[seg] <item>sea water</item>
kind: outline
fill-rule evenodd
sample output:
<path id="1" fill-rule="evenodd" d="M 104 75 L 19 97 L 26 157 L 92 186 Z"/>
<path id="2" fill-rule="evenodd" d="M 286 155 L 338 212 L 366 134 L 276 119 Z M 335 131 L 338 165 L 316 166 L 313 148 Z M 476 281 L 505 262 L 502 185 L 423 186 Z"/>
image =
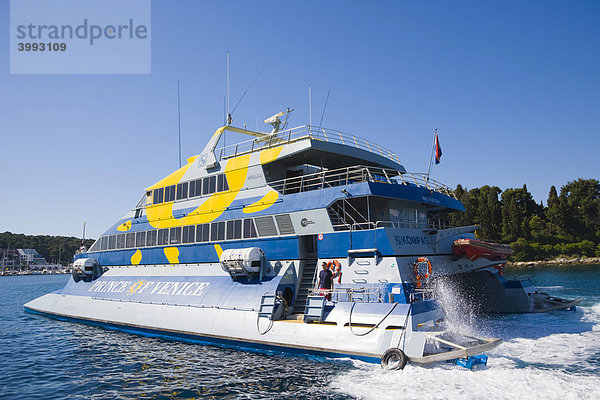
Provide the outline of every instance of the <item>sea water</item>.
<path id="1" fill-rule="evenodd" d="M 563 311 L 535 314 L 478 316 L 469 310 L 461 310 L 461 301 L 448 293 L 443 294 L 451 325 L 462 332 L 504 339 L 503 344 L 488 352 L 488 366 L 472 371 L 445 362 L 425 367 L 409 364 L 401 371 L 384 371 L 377 365 L 348 360 L 333 360 L 272 354 L 258 354 L 136 335 L 80 324 L 59 321 L 23 312 L 22 305 L 32 299 L 64 286 L 70 276 L 21 276 L 0 278 L 0 397 L 9 399 L 118 398 L 233 398 L 376 399 L 545 399 L 600 399 L 600 265 L 543 268 L 507 271 L 509 275 L 526 273 L 539 288 L 553 295 L 584 300 L 575 312 Z"/>

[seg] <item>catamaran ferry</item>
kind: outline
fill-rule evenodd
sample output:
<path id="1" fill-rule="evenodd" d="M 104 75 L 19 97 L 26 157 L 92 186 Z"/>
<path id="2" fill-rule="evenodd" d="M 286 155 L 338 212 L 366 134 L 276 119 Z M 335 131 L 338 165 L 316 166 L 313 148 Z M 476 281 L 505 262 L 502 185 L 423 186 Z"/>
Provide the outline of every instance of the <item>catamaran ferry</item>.
<path id="1" fill-rule="evenodd" d="M 388 368 L 402 368 L 406 362 L 424 363 L 469 357 L 495 347 L 500 340 L 471 337 L 444 330 L 443 313 L 433 294 L 433 281 L 442 277 L 461 276 L 461 282 L 485 298 L 492 311 L 527 312 L 558 306 L 557 299 L 542 294 L 528 281 L 507 280 L 500 275 L 508 253 L 503 246 L 474 241 L 475 226 L 451 227 L 446 222 L 446 213 L 465 210 L 451 189 L 422 174 L 407 172 L 394 152 L 367 140 L 334 130 L 308 126 L 280 130 L 282 112 L 266 121 L 274 126 L 271 133 L 256 132 L 227 125 L 216 130 L 201 154 L 188 158 L 187 164 L 146 189 L 135 207 L 107 230 L 88 250 L 75 257 L 73 277 L 65 288 L 26 303 L 25 310 L 59 318 L 245 349 L 259 349 L 361 359 L 381 363 Z M 317 285 L 321 263 L 332 270 L 333 288 L 318 289 Z M 224 146 L 225 134 L 249 138 Z"/>

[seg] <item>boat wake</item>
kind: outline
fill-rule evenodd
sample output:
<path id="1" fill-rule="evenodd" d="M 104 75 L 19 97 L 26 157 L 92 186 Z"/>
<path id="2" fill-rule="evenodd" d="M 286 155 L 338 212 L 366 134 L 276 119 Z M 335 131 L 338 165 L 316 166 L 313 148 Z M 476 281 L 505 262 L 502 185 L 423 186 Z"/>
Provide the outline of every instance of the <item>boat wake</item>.
<path id="1" fill-rule="evenodd" d="M 527 314 L 490 317 L 484 321 L 488 327 L 486 334 L 493 334 L 503 338 L 504 343 L 487 353 L 490 357 L 487 367 L 474 372 L 454 365 L 445 363 L 424 367 L 409 363 L 403 371 L 385 371 L 376 366 L 354 361 L 355 368 L 335 376 L 330 386 L 333 391 L 363 399 L 422 398 L 442 398 L 463 399 L 484 398 L 488 399 L 523 398 L 567 399 L 574 398 L 600 398 L 599 376 L 600 372 L 600 302 L 590 307 L 578 307 L 576 312 L 557 311 L 544 314 Z M 480 321 L 472 327 L 479 330 Z"/>

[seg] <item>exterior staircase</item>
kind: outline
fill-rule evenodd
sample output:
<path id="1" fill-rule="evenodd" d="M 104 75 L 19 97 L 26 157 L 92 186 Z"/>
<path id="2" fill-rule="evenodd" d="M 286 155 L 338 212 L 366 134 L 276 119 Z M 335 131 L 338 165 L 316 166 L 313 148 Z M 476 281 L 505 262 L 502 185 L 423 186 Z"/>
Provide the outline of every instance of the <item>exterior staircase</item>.
<path id="1" fill-rule="evenodd" d="M 293 313 L 303 313 L 305 308 L 306 303 L 309 292 L 310 289 L 314 288 L 316 283 L 314 280 L 317 267 L 317 259 L 307 259 L 304 264 L 302 275 L 300 278 L 300 282 L 296 299 L 294 304 Z"/>

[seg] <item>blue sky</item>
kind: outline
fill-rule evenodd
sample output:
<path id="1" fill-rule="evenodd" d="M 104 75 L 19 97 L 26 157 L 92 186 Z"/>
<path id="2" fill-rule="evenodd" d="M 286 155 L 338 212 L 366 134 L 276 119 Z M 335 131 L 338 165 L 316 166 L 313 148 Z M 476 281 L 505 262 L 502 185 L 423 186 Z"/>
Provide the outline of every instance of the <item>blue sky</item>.
<path id="1" fill-rule="evenodd" d="M 313 87 L 313 121 L 318 123 L 327 92 L 331 90 L 323 125 L 362 136 L 396 151 L 408 171 L 426 172 L 429 159 L 433 129 L 438 128 L 443 151 L 442 163 L 432 168 L 432 177 L 454 188 L 458 183 L 470 188 L 489 184 L 505 188 L 527 186 L 537 201 L 546 201 L 549 188 L 577 178 L 600 178 L 598 159 L 600 115 L 600 2 L 591 1 L 419 1 L 306 1 L 300 2 L 152 1 L 152 73 L 148 75 L 9 75 L 9 0 L 0 0 L 0 130 L 2 137 L 0 230 L 31 234 L 80 235 L 83 221 L 87 221 L 87 235 L 95 238 L 138 202 L 145 188 L 178 167 L 177 134 L 177 79 L 181 81 L 183 158 L 199 153 L 212 133 L 223 123 L 223 101 L 226 90 L 225 70 L 226 50 L 231 51 L 231 96 L 234 103 L 264 66 L 268 65 L 234 115 L 234 125 L 255 127 L 256 123 L 288 107 L 294 108 L 291 125 L 308 123 L 307 85 Z"/>

